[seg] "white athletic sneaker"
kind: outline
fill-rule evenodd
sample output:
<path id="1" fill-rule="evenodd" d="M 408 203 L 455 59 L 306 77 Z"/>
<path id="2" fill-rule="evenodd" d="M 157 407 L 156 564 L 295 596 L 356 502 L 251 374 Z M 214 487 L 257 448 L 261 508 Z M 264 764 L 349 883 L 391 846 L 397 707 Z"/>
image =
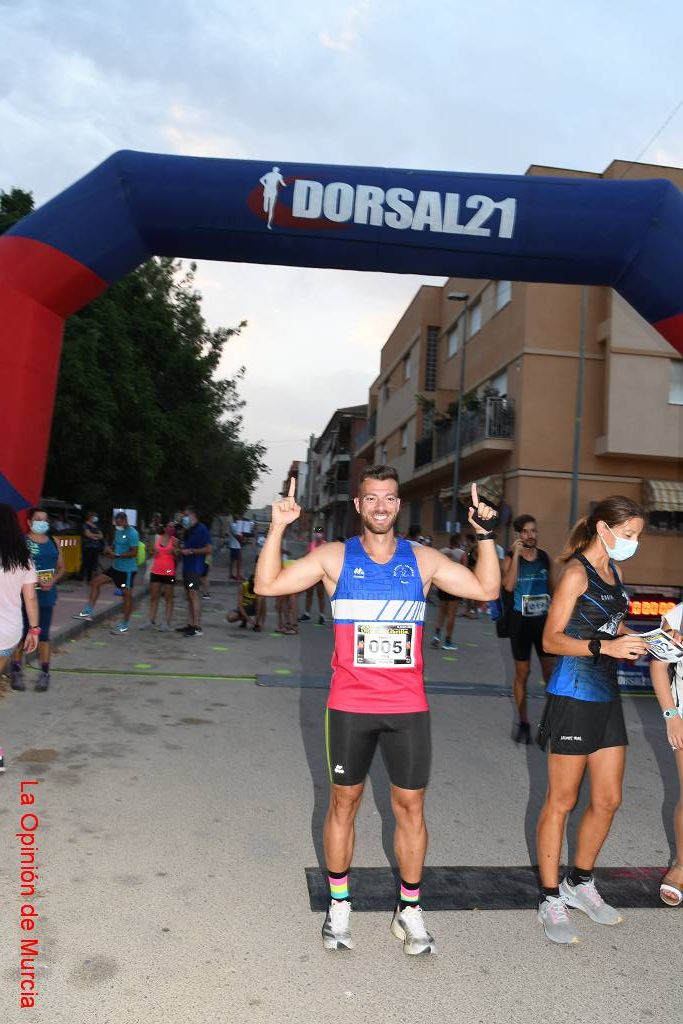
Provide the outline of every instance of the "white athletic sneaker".
<path id="1" fill-rule="evenodd" d="M 613 907 L 605 903 L 598 891 L 592 878 L 587 882 L 573 887 L 565 877 L 560 886 L 560 894 L 567 906 L 580 910 L 589 916 L 591 920 L 597 923 L 610 926 L 617 925 L 623 921 L 622 915 Z"/>
<path id="2" fill-rule="evenodd" d="M 141 624 L 138 628 L 141 630 L 148 630 L 157 628 L 155 623 L 150 620 L 145 623 Z"/>
<path id="3" fill-rule="evenodd" d="M 406 908 L 402 911 L 397 907 L 391 926 L 391 931 L 394 936 L 403 941 L 403 951 L 409 955 L 436 955 L 437 951 L 435 941 L 425 927 L 423 913 L 420 906 Z"/>
<path id="4" fill-rule="evenodd" d="M 330 904 L 322 930 L 323 944 L 324 949 L 331 950 L 350 950 L 355 947 L 351 937 L 350 928 L 351 903 L 347 900 L 339 901 L 332 900 Z"/>
<path id="5" fill-rule="evenodd" d="M 537 915 L 538 919 L 543 925 L 546 937 L 555 943 L 564 944 L 575 944 L 579 943 L 579 937 L 574 930 L 567 911 L 567 907 L 562 894 L 558 897 L 548 896 L 539 903 Z"/>
<path id="6" fill-rule="evenodd" d="M 441 645 L 441 638 L 435 634 L 430 641 L 430 646 L 438 649 Z"/>
<path id="7" fill-rule="evenodd" d="M 167 623 L 162 623 L 157 626 L 157 630 L 160 632 L 170 632 L 171 630 L 171 626 Z"/>

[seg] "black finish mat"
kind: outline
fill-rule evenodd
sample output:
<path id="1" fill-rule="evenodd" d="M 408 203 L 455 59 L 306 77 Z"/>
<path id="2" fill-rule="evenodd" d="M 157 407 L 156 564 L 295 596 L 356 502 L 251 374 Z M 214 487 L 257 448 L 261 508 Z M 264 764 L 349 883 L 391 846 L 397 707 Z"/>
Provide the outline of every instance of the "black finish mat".
<path id="1" fill-rule="evenodd" d="M 443 911 L 476 910 L 531 910 L 537 905 L 538 883 L 535 867 L 508 867 L 434 866 L 425 868 L 422 885 L 426 910 Z M 614 867 L 596 869 L 595 876 L 599 890 L 606 902 L 621 908 L 666 909 L 659 899 L 659 884 L 666 869 L 662 867 Z M 352 868 L 350 875 L 350 890 L 354 911 L 390 911 L 395 903 L 399 879 L 390 867 L 377 868 Z M 324 913 L 329 903 L 328 879 L 319 868 L 305 868 L 311 911 Z"/>

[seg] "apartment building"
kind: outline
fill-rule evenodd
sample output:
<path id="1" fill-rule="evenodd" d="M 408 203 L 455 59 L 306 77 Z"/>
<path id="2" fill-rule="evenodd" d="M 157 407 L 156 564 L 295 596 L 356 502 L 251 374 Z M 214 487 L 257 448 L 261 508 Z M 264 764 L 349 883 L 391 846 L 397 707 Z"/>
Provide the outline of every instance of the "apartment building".
<path id="1" fill-rule="evenodd" d="M 365 404 L 336 410 L 318 438 L 312 437 L 309 444 L 308 459 L 308 493 L 307 506 L 311 513 L 314 526 L 323 526 L 326 541 L 351 536 L 358 529 L 358 518 L 352 500 L 357 490 L 358 476 L 367 463 L 355 454 L 367 426 L 367 408 Z"/>
<path id="2" fill-rule="evenodd" d="M 583 363 L 583 404 L 578 469 L 578 515 L 585 514 L 602 498 L 619 492 L 645 504 L 648 524 L 637 556 L 625 565 L 627 581 L 659 587 L 680 586 L 683 579 L 683 360 L 617 293 L 607 288 L 450 278 L 443 286 L 421 287 L 382 348 L 379 374 L 369 390 L 367 429 L 355 453 L 367 461 L 395 464 L 402 482 L 401 529 L 416 523 L 438 543 L 445 540 L 450 517 L 457 408 L 461 400 L 460 482 L 479 481 L 487 493 L 503 502 L 507 533 L 511 517 L 525 511 L 537 516 L 542 546 L 554 554 L 560 550 L 569 525 L 578 375 Z M 612 178 L 667 178 L 683 189 L 683 169 L 613 161 L 602 175 L 533 165 L 527 174 Z M 579 360 L 584 298 L 584 360 Z M 459 392 L 464 357 L 464 388 Z"/>

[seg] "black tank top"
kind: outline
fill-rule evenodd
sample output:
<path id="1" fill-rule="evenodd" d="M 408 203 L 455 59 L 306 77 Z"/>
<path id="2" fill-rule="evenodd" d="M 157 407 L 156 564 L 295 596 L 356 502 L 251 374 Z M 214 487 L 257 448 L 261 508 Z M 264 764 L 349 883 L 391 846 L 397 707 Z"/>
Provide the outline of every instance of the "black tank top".
<path id="1" fill-rule="evenodd" d="M 590 640 L 596 638 L 615 637 L 628 609 L 628 599 L 613 562 L 609 560 L 609 566 L 614 577 L 614 584 L 608 584 L 600 576 L 595 568 L 581 553 L 574 556 L 585 568 L 588 581 L 587 589 L 577 600 L 564 632 L 573 638 Z"/>

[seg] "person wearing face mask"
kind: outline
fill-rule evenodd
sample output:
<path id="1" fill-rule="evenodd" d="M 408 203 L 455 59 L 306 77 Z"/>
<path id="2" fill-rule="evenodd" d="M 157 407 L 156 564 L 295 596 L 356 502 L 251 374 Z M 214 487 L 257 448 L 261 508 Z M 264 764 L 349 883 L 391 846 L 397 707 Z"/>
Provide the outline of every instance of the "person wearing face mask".
<path id="1" fill-rule="evenodd" d="M 34 688 L 40 692 L 46 691 L 50 683 L 50 628 L 57 597 L 56 585 L 64 575 L 64 566 L 60 550 L 49 534 L 50 528 L 46 511 L 31 507 L 27 514 L 29 531 L 26 538 L 26 543 L 37 574 L 36 593 L 38 603 L 39 625 L 38 647 L 41 670 Z M 13 690 L 24 691 L 26 687 L 22 670 L 22 660 L 26 638 L 31 629 L 25 603 L 22 603 L 23 634 L 10 665 L 10 684 Z"/>
<path id="2" fill-rule="evenodd" d="M 104 540 L 102 531 L 99 526 L 99 519 L 96 513 L 90 511 L 86 516 L 83 527 L 82 544 L 82 564 L 81 575 L 83 580 L 89 584 L 97 573 L 99 556 L 104 546 Z"/>
<path id="3" fill-rule="evenodd" d="M 183 579 L 188 605 L 188 622 L 186 626 L 178 628 L 178 632 L 187 637 L 203 636 L 201 625 L 201 581 L 206 562 L 206 556 L 212 552 L 211 534 L 208 527 L 199 521 L 196 511 L 193 507 L 186 507 L 182 519 L 184 531 L 181 553 L 183 557 Z"/>
<path id="4" fill-rule="evenodd" d="M 154 551 L 150 579 L 150 597 L 149 618 L 148 622 L 139 627 L 143 630 L 157 628 L 162 632 L 170 632 L 174 603 L 174 591 L 176 568 L 179 552 L 179 546 L 176 536 L 175 522 L 171 521 L 165 525 L 162 533 L 154 537 Z M 162 590 L 165 602 L 165 622 L 157 626 L 156 617 Z"/>
<path id="5" fill-rule="evenodd" d="M 112 546 L 105 547 L 104 554 L 112 558 L 113 562 L 111 567 L 93 578 L 88 603 L 73 617 L 90 621 L 102 586 L 112 583 L 121 591 L 123 604 L 123 620 L 109 631 L 115 636 L 128 632 L 130 616 L 132 612 L 132 591 L 137 569 L 137 555 L 140 538 L 137 529 L 128 523 L 127 512 L 118 509 L 114 516 L 115 533 Z"/>
<path id="6" fill-rule="evenodd" d="M 538 916 L 548 938 L 557 943 L 575 943 L 579 941 L 567 911 L 578 908 L 597 924 L 616 925 L 623 919 L 617 910 L 605 903 L 594 885 L 593 868 L 621 801 L 627 737 L 618 686 L 617 663 L 620 658 L 635 661 L 645 652 L 645 643 L 623 626 L 629 603 L 617 563 L 634 555 L 645 523 L 643 510 L 628 497 L 612 496 L 598 503 L 591 514 L 575 523 L 559 561 L 566 566 L 551 602 L 543 635 L 543 649 L 559 657 L 547 688 L 548 695 L 538 736 L 542 748 L 550 741 L 547 796 L 537 824 L 537 852 L 541 885 Z M 590 779 L 590 802 L 579 824 L 574 866 L 559 885 L 559 864 L 566 819 L 576 803 L 586 769 Z"/>

